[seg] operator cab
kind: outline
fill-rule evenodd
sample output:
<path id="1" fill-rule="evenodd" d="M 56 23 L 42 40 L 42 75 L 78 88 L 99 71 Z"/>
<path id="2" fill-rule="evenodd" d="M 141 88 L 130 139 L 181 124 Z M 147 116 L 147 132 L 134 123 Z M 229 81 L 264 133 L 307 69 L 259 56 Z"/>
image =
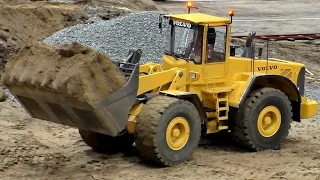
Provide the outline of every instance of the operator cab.
<path id="1" fill-rule="evenodd" d="M 169 19 L 170 30 L 169 41 L 170 42 L 166 50 L 165 49 L 165 54 L 173 57 L 177 59 L 182 59 L 188 61 L 192 61 L 196 64 L 212 63 L 217 62 L 225 62 L 228 43 L 227 39 L 228 35 L 228 29 L 230 29 L 231 20 L 227 18 L 222 18 L 208 15 L 200 13 L 194 13 L 190 14 L 183 14 L 165 15 L 165 17 Z"/>

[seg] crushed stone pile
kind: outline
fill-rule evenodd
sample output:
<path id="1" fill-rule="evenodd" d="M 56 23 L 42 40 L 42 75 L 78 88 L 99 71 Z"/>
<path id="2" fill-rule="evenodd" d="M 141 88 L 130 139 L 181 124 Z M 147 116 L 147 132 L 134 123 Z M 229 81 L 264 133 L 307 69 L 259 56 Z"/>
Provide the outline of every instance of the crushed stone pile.
<path id="1" fill-rule="evenodd" d="M 12 59 L 7 63 L 5 73 L 2 78 L 3 83 L 8 87 L 13 86 L 23 86 L 32 89 L 41 89 L 53 92 L 64 94 L 69 97 L 90 103 L 95 103 L 110 94 L 116 91 L 125 85 L 126 81 L 117 68 L 108 57 L 102 54 L 84 46 L 78 43 L 73 43 L 69 45 L 58 46 L 56 47 L 49 46 L 43 43 L 38 43 L 31 46 L 28 46 L 21 50 L 17 56 Z"/>
<path id="2" fill-rule="evenodd" d="M 81 24 L 66 28 L 53 34 L 52 36 L 44 40 L 44 42 L 50 45 L 56 45 L 69 44 L 73 42 L 78 42 L 93 49 L 104 53 L 114 60 L 120 60 L 125 58 L 130 49 L 142 49 L 142 53 L 141 62 L 143 63 L 148 61 L 155 62 L 160 62 L 163 52 L 167 46 L 167 39 L 168 27 L 165 23 L 161 34 L 157 23 L 161 12 L 151 11 L 144 11 L 122 16 L 109 20 L 101 20 L 99 19 L 90 24 Z"/>

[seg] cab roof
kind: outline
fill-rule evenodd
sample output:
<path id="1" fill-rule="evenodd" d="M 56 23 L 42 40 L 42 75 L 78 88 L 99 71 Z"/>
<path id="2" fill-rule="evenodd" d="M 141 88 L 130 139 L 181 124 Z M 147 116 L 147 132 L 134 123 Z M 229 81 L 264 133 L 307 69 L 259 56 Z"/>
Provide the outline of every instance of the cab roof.
<path id="1" fill-rule="evenodd" d="M 205 23 L 203 24 L 221 23 L 229 23 L 232 21 L 228 18 L 224 18 L 210 15 L 201 13 L 191 13 L 189 14 L 172 14 L 164 15 L 167 17 L 179 20 L 192 22 L 196 24 L 200 24 Z"/>

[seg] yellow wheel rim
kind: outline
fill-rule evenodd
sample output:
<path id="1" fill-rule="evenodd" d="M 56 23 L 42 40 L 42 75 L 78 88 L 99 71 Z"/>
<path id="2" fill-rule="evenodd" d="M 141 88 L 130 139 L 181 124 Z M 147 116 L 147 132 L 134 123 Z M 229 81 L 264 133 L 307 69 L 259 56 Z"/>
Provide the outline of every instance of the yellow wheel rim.
<path id="1" fill-rule="evenodd" d="M 183 148 L 186 144 L 189 138 L 190 133 L 190 129 L 188 121 L 184 118 L 182 117 L 177 117 L 173 119 L 169 124 L 166 131 L 166 140 L 169 147 L 173 150 L 179 150 Z"/>
<path id="2" fill-rule="evenodd" d="M 278 129 L 279 130 L 281 123 L 281 115 L 280 111 L 277 107 L 273 106 L 267 106 L 260 112 L 257 123 L 259 132 L 262 136 L 266 137 L 270 137 L 277 133 Z"/>

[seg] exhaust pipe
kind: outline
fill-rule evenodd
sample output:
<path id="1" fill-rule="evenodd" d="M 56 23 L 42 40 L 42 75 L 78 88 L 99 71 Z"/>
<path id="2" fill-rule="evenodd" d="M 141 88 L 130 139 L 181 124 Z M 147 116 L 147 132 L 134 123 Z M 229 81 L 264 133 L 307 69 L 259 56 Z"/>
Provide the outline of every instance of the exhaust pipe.
<path id="1" fill-rule="evenodd" d="M 249 33 L 246 41 L 246 46 L 241 56 L 241 57 L 252 58 L 253 52 L 252 54 L 253 49 L 252 44 L 254 38 L 256 34 L 256 33 L 257 32 L 253 31 Z"/>

